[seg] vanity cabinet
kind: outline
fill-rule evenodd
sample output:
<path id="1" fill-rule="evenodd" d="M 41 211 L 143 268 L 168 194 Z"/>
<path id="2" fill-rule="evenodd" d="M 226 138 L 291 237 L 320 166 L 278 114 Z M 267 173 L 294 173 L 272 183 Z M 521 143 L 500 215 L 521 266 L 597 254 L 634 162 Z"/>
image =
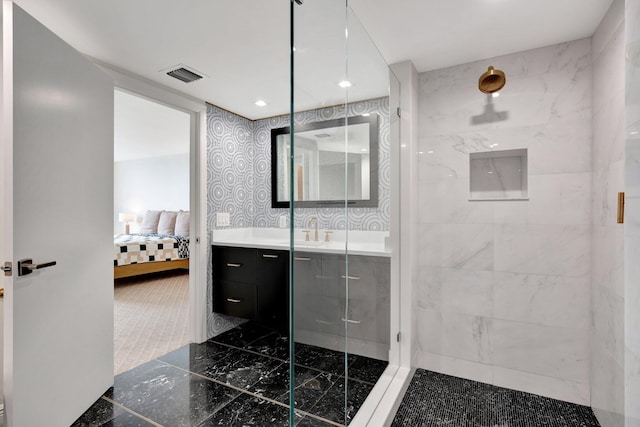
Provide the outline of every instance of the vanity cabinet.
<path id="1" fill-rule="evenodd" d="M 295 330 L 297 335 L 305 335 L 311 339 L 326 340 L 321 344 L 330 345 L 329 341 L 342 342 L 346 334 L 352 339 L 388 348 L 390 331 L 390 258 L 384 257 L 349 255 L 347 264 L 344 255 L 297 252 L 294 255 L 294 296 Z"/>
<path id="2" fill-rule="evenodd" d="M 288 251 L 217 246 L 212 246 L 213 281 L 213 308 L 215 312 L 257 321 L 279 329 L 285 330 L 288 323 L 288 272 L 289 268 Z"/>

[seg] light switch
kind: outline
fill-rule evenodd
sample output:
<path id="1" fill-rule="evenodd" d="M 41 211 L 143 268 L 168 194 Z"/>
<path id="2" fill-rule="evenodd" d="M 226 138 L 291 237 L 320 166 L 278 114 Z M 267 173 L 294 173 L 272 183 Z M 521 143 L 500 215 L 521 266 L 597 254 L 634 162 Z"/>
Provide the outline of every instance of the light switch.
<path id="1" fill-rule="evenodd" d="M 230 217 L 229 213 L 224 213 L 220 212 L 216 214 L 216 224 L 217 226 L 222 227 L 230 226 Z"/>

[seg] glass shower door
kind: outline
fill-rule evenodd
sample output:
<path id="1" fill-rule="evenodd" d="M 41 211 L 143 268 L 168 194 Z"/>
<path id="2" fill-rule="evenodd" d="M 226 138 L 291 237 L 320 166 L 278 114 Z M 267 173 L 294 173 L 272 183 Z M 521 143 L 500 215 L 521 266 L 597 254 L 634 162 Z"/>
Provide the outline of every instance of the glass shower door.
<path id="1" fill-rule="evenodd" d="M 329 0 L 318 3 L 292 4 L 292 102 L 290 132 L 277 158 L 286 158 L 287 179 L 274 183 L 288 196 L 290 224 L 290 329 L 291 385 L 290 392 L 291 422 L 323 422 L 342 425 L 365 425 L 384 390 L 373 391 L 379 379 L 388 368 L 390 355 L 398 348 L 391 345 L 391 325 L 398 326 L 392 319 L 392 285 L 400 279 L 391 279 L 392 266 L 399 255 L 391 250 L 392 219 L 397 221 L 399 206 L 398 180 L 393 179 L 392 139 L 397 143 L 397 118 L 395 105 L 390 108 L 390 101 L 398 102 L 399 84 L 356 16 L 341 0 Z M 394 87 L 394 96 L 390 96 L 390 87 Z"/>

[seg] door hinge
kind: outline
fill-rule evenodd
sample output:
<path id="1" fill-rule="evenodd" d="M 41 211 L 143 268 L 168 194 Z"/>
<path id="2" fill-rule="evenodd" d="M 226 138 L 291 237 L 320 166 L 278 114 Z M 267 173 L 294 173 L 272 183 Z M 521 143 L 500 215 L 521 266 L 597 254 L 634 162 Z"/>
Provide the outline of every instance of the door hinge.
<path id="1" fill-rule="evenodd" d="M 2 271 L 4 271 L 4 275 L 7 276 L 12 276 L 12 262 L 5 262 L 3 266 L 2 267 Z"/>
<path id="2" fill-rule="evenodd" d="M 401 333 L 399 331 L 397 334 L 397 342 L 400 342 L 401 337 Z"/>
<path id="3" fill-rule="evenodd" d="M 397 109 L 396 113 L 398 117 L 401 117 L 401 108 L 399 107 L 397 107 Z"/>

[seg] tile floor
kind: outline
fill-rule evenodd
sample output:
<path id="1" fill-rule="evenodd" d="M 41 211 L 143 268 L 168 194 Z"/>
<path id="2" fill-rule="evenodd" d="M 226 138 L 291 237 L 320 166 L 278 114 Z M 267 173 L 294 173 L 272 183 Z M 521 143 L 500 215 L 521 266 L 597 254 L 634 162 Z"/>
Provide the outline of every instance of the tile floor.
<path id="1" fill-rule="evenodd" d="M 289 426 L 289 390 L 288 339 L 279 333 L 250 322 L 201 344 L 190 344 L 117 376 L 114 384 L 73 426 L 262 426 Z M 345 362 L 343 353 L 296 343 L 296 383 L 295 398 L 297 410 L 296 425 L 303 427 L 345 425 L 344 394 L 345 385 L 348 391 L 346 418 L 350 421 L 366 398 L 377 380 L 387 366 L 387 362 L 354 355 L 349 356 L 348 380 L 344 380 Z"/>
<path id="2" fill-rule="evenodd" d="M 408 426 L 415 427 L 429 426 L 486 427 L 599 427 L 599 424 L 590 408 L 535 395 L 423 370 L 418 368 L 413 378 L 392 424 L 392 427 Z"/>

